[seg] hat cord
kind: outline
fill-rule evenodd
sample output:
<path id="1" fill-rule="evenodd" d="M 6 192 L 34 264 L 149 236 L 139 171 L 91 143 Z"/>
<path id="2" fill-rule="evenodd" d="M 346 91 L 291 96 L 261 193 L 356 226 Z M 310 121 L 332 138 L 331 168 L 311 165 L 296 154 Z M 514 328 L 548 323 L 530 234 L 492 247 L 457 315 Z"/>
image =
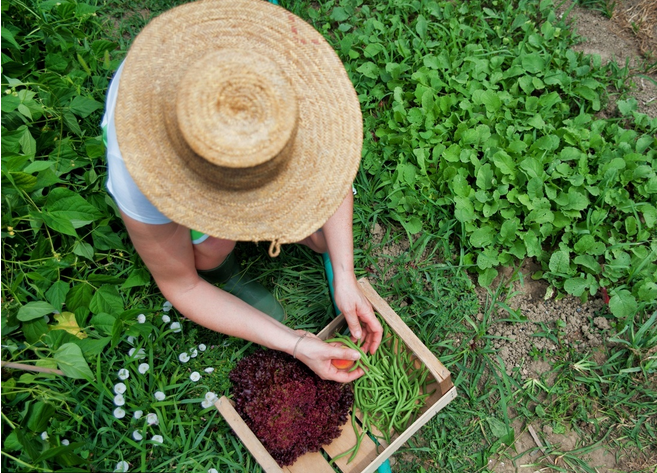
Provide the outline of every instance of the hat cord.
<path id="1" fill-rule="evenodd" d="M 280 254 L 281 246 L 279 239 L 276 239 L 271 242 L 268 253 L 269 253 L 270 257 L 276 257 Z"/>

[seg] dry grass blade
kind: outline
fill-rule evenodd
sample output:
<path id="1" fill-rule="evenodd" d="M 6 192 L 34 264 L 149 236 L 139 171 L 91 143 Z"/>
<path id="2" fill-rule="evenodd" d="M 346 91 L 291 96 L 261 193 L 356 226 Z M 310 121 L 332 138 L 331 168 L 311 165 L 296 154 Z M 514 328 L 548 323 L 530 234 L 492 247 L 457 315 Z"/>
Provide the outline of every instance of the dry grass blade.
<path id="1" fill-rule="evenodd" d="M 640 0 L 633 2 L 619 2 L 614 10 L 612 18 L 612 22 L 622 30 L 627 31 L 636 36 L 641 53 L 645 56 L 650 57 L 654 56 L 657 51 L 657 3 L 653 0 Z"/>

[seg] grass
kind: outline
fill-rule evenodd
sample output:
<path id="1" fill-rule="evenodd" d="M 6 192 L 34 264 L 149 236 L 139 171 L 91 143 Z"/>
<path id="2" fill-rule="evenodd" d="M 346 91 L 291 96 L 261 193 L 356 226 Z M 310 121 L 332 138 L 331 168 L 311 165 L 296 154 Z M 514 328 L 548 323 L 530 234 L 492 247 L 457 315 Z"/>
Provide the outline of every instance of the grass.
<path id="1" fill-rule="evenodd" d="M 131 246 L 114 207 L 103 188 L 105 169 L 98 124 L 108 81 L 134 37 L 149 19 L 178 2 L 129 0 L 105 3 L 5 2 L 3 8 L 3 55 L 2 258 L 2 359 L 65 368 L 75 378 L 2 370 L 2 469 L 9 471 L 113 471 L 124 460 L 132 471 L 203 472 L 210 470 L 260 472 L 259 466 L 212 407 L 201 407 L 206 393 L 230 394 L 229 371 L 254 345 L 195 326 L 163 308 L 164 301 Z M 451 371 L 460 396 L 434 418 L 395 455 L 394 472 L 493 472 L 501 462 L 528 461 L 516 447 L 531 424 L 541 436 L 546 450 L 531 458 L 539 469 L 545 465 L 545 454 L 558 461 L 553 471 L 595 472 L 586 455 L 603 445 L 616 452 L 626 471 L 656 471 L 657 417 L 655 374 L 656 323 L 647 309 L 617 320 L 606 312 L 598 314 L 616 323 L 617 334 L 607 340 L 599 353 L 583 352 L 562 339 L 559 326 L 545 325 L 542 336 L 556 342 L 557 350 L 532 350 L 533 357 L 550 365 L 548 372 L 524 379 L 518 367 L 505 367 L 496 349 L 495 325 L 522 322 L 522 315 L 508 307 L 511 290 L 507 283 L 492 288 L 481 302 L 470 277 L 479 264 L 468 227 L 436 192 L 433 181 L 438 170 L 412 176 L 412 166 L 420 167 L 421 148 L 431 139 L 411 123 L 406 130 L 388 128 L 392 107 L 410 103 L 414 98 L 399 97 L 361 66 L 369 60 L 388 53 L 400 69 L 391 66 L 390 74 L 405 74 L 403 66 L 426 48 L 417 10 L 434 8 L 434 3 L 411 0 L 371 3 L 344 1 L 284 5 L 322 30 L 343 57 L 360 95 L 367 131 L 363 165 L 357 177 L 354 222 L 356 275 L 369 277 L 380 294 Z M 316 332 L 335 317 L 320 257 L 303 247 L 287 246 L 279 258 L 269 259 L 265 245 L 239 244 L 240 258 L 276 294 L 288 311 L 290 326 Z M 499 36 L 494 27 L 510 10 L 499 1 L 484 2 L 486 19 L 474 11 L 480 29 L 437 23 L 456 47 L 464 37 L 514 46 L 527 38 L 519 23 L 513 35 Z M 372 25 L 370 46 L 347 45 L 365 7 L 398 26 L 389 37 Z M 624 87 L 623 68 L 590 72 L 563 48 L 552 51 L 564 67 L 578 66 L 576 74 L 600 82 L 605 73 L 616 88 Z M 630 276 L 641 280 L 651 261 L 633 245 L 620 242 L 613 255 L 618 266 L 627 258 L 645 257 Z M 123 406 L 115 405 L 119 369 L 130 371 Z M 567 451 L 544 432 L 575 435 L 579 443 Z M 651 125 L 625 104 L 627 122 L 647 131 Z M 616 234 L 636 229 L 622 222 L 609 231 Z M 484 67 L 476 53 L 462 67 Z M 129 356 L 130 348 L 144 349 L 144 360 Z M 450 126 L 466 115 L 454 115 L 440 120 Z M 179 355 L 197 349 L 197 356 L 181 362 Z M 63 306 L 67 310 L 56 321 L 51 310 Z M 147 413 L 156 414 L 158 425 L 146 423 Z M 81 327 L 89 336 L 81 341 L 74 333 Z M 580 97 L 577 109 L 586 110 L 590 103 Z M 422 231 L 417 231 L 413 215 L 421 216 Z M 124 418 L 114 416 L 117 406 L 127 411 Z M 649 295 L 652 287 L 647 281 L 639 288 Z M 170 323 L 179 321 L 183 330 L 175 333 Z M 623 135 L 619 148 L 636 138 Z M 165 400 L 154 399 L 155 391 L 165 392 Z M 372 45 L 390 42 L 390 51 Z M 149 363 L 148 372 L 139 372 L 140 363 Z M 192 372 L 201 373 L 199 382 L 189 379 Z M 421 79 L 407 82 L 414 91 Z M 152 439 L 162 435 L 162 445 Z"/>

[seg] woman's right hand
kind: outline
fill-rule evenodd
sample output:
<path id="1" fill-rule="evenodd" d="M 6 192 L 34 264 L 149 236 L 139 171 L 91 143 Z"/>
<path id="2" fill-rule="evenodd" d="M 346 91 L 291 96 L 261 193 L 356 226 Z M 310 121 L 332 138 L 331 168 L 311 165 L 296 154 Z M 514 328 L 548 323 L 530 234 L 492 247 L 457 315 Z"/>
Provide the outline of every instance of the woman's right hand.
<path id="1" fill-rule="evenodd" d="M 341 370 L 335 367 L 332 363 L 332 359 L 344 359 L 356 361 L 361 357 L 357 350 L 346 348 L 342 345 L 338 343 L 327 343 L 312 333 L 301 330 L 295 331 L 299 336 L 304 338 L 299 340 L 296 349 L 296 358 L 303 362 L 316 374 L 323 379 L 346 383 L 355 380 L 365 373 L 360 367 L 352 371 L 348 370 Z"/>

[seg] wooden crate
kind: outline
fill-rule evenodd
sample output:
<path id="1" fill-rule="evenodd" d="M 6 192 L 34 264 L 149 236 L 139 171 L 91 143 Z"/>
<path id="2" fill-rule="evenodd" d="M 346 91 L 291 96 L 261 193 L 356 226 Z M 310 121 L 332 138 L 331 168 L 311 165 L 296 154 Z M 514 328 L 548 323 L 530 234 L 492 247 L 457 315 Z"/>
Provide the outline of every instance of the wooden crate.
<path id="1" fill-rule="evenodd" d="M 425 365 L 429 371 L 430 382 L 428 392 L 435 391 L 426 401 L 415 422 L 403 432 L 392 434 L 390 444 L 377 444 L 366 435 L 363 440 L 357 457 L 347 464 L 348 457 L 339 458 L 335 463 L 343 473 L 372 473 L 397 450 L 419 429 L 457 396 L 456 389 L 452 384 L 450 373 L 381 297 L 376 292 L 367 279 L 363 278 L 359 282 L 365 295 L 375 310 L 388 325 L 403 341 L 406 349 L 414 355 L 417 366 Z M 268 473 L 308 473 L 333 473 L 333 469 L 325 459 L 321 452 L 308 453 L 298 458 L 293 465 L 281 468 L 271 456 L 235 410 L 231 402 L 226 397 L 222 397 L 215 403 L 216 407 L 261 466 Z M 342 427 L 341 436 L 322 448 L 331 459 L 346 451 L 356 443 L 356 438 L 350 419 Z M 341 314 L 318 334 L 319 338 L 326 339 L 346 328 L 346 322 Z"/>

